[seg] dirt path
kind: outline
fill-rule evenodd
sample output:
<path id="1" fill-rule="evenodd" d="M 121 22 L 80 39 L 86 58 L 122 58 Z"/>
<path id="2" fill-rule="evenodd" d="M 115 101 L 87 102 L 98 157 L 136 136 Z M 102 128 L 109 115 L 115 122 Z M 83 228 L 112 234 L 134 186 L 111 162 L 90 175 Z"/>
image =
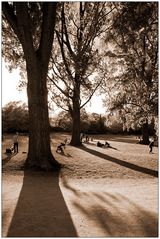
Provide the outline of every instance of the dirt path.
<path id="1" fill-rule="evenodd" d="M 112 146 L 118 149 L 103 149 L 95 147 L 95 142 L 82 148 L 75 148 L 68 146 L 66 150 L 71 157 L 66 157 L 54 153 L 58 161 L 64 166 L 59 174 L 38 172 L 29 170 L 24 172 L 21 168 L 26 156 L 24 152 L 26 139 L 22 138 L 21 151 L 9 161 L 3 164 L 2 191 L 2 196 L 3 224 L 2 228 L 3 237 L 9 236 L 26 237 L 104 237 L 128 237 L 144 237 L 157 236 L 158 220 L 158 186 L 157 169 L 158 149 L 155 147 L 153 156 L 148 154 L 147 147 L 124 142 L 112 142 Z M 52 146 L 53 153 L 57 144 L 61 139 L 58 135 Z"/>

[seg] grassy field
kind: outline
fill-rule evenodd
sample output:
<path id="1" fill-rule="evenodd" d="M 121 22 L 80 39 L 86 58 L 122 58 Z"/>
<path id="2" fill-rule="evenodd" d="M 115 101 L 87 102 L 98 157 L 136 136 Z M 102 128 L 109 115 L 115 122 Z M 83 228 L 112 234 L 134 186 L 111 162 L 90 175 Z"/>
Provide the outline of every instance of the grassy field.
<path id="1" fill-rule="evenodd" d="M 66 138 L 70 139 L 70 135 L 61 133 L 51 134 L 51 146 L 54 157 L 61 163 L 62 167 L 59 174 L 34 171 L 23 171 L 22 166 L 27 156 L 28 138 L 25 136 L 20 136 L 19 153 L 12 157 L 10 160 L 6 158 L 5 149 L 10 146 L 12 139 L 11 135 L 5 135 L 2 146 L 2 158 L 3 162 L 2 173 L 2 198 L 3 224 L 2 228 L 3 236 L 16 236 L 25 237 L 29 236 L 38 237 L 56 236 L 67 237 L 107 237 L 115 236 L 117 237 L 126 236 L 142 237 L 157 236 L 158 224 L 158 148 L 154 146 L 153 154 L 149 154 L 149 146 L 137 144 L 137 140 L 135 136 L 93 135 L 93 140 L 77 148 L 67 145 L 65 151 L 67 156 L 56 153 L 57 145 Z M 107 140 L 113 148 L 98 148 L 96 145 L 98 140 L 103 143 Z"/>

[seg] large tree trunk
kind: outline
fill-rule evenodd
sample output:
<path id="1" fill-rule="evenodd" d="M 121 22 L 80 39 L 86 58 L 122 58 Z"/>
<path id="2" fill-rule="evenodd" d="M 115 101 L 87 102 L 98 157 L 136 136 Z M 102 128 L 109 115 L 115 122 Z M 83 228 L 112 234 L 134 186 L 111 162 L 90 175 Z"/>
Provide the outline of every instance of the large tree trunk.
<path id="1" fill-rule="evenodd" d="M 34 45 L 34 38 L 32 30 L 32 20 L 29 14 L 30 10 L 27 2 L 15 2 L 15 9 L 11 8 L 13 7 L 7 3 L 3 4 L 3 11 L 8 21 L 18 38 L 22 46 L 26 63 L 26 67 L 28 80 L 27 89 L 28 97 L 29 119 L 29 146 L 28 157 L 26 163 L 28 166 L 32 166 L 41 168 L 47 171 L 59 165 L 52 155 L 51 150 L 50 143 L 49 120 L 48 113 L 47 90 L 46 83 L 48 68 L 49 59 L 51 54 L 54 32 L 55 23 L 56 15 L 56 3 L 50 2 L 44 2 L 41 10 L 43 15 L 42 22 L 39 26 L 41 28 L 39 44 L 38 50 Z"/>
<path id="2" fill-rule="evenodd" d="M 147 122 L 143 124 L 142 129 L 142 144 L 148 145 L 149 143 L 149 133 L 148 126 L 148 122 Z"/>
<path id="3" fill-rule="evenodd" d="M 42 72 L 40 68 L 36 67 L 36 65 L 35 64 L 34 69 L 30 67 L 29 68 L 31 69 L 27 69 L 28 77 L 28 84 L 27 89 L 28 97 L 29 119 L 29 144 L 28 157 L 26 162 L 26 166 L 37 167 L 41 168 L 47 171 L 53 168 L 53 166 L 58 166 L 57 162 L 54 158 L 51 152 L 50 143 L 50 135 L 49 124 L 48 109 L 47 94 L 46 79 L 42 77 L 41 72 Z"/>
<path id="4" fill-rule="evenodd" d="M 74 91 L 73 104 L 72 121 L 73 119 L 72 130 L 72 135 L 71 142 L 70 144 L 74 146 L 79 146 L 81 145 L 80 136 L 80 100 L 79 102 L 80 96 L 79 98 L 80 94 L 80 91 L 79 86 L 77 86 Z"/>

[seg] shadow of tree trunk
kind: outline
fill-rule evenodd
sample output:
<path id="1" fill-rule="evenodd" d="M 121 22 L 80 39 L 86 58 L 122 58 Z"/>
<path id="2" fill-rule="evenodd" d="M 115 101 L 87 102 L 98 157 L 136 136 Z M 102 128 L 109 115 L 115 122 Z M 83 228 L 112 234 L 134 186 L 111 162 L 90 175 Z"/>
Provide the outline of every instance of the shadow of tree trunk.
<path id="1" fill-rule="evenodd" d="M 9 228 L 7 237 L 78 237 L 72 221 L 70 214 L 68 210 L 59 186 L 59 173 L 48 173 L 26 170 L 24 176 L 23 184 L 15 211 Z"/>
<path id="2" fill-rule="evenodd" d="M 158 171 L 150 169 L 140 166 L 136 165 L 132 163 L 128 162 L 115 158 L 112 157 L 97 151 L 86 147 L 84 146 L 79 149 L 81 149 L 89 153 L 101 158 L 117 164 L 122 166 L 133 170 L 136 171 L 146 174 L 150 175 L 154 177 L 158 177 Z"/>

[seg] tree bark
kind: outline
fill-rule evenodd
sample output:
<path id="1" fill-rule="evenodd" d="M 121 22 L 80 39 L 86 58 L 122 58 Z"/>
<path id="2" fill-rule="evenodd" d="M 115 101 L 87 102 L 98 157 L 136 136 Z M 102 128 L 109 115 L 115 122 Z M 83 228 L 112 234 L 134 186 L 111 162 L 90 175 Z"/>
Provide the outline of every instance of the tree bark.
<path id="1" fill-rule="evenodd" d="M 42 77 L 41 72 L 40 66 L 33 65 L 33 67 L 29 66 L 27 70 L 28 76 L 28 80 L 27 91 L 28 97 L 29 119 L 29 142 L 28 157 L 26 163 L 27 166 L 32 167 L 38 167 L 43 169 L 47 171 L 58 165 L 57 161 L 54 158 L 51 152 L 50 143 L 50 136 L 49 123 L 48 110 L 47 93 L 46 80 Z"/>
<path id="2" fill-rule="evenodd" d="M 70 144 L 74 146 L 79 146 L 81 145 L 80 136 L 80 100 L 79 102 L 80 96 L 80 88 L 78 84 L 77 87 L 75 85 L 73 100 L 73 107 L 72 118 L 73 122 L 72 127 L 72 135 L 71 142 Z"/>

